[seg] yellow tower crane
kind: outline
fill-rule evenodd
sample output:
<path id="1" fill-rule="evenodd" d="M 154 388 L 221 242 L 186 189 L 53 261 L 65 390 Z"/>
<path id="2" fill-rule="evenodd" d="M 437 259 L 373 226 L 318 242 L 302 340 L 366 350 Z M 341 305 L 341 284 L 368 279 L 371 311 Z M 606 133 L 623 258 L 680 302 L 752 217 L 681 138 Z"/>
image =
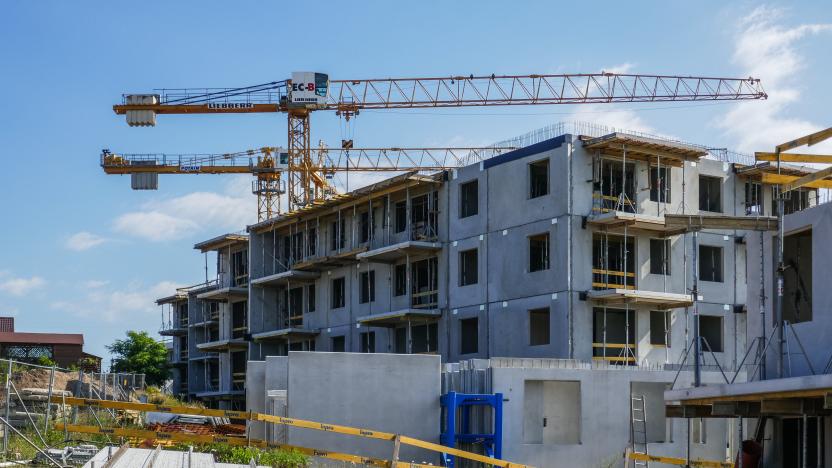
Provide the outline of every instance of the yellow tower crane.
<path id="1" fill-rule="evenodd" d="M 315 150 L 310 143 L 310 114 L 315 111 L 332 111 L 348 120 L 365 110 L 560 104 L 749 100 L 767 98 L 758 79 L 603 73 L 586 74 L 453 76 L 443 77 L 330 80 L 327 74 L 311 72 L 294 72 L 290 79 L 239 88 L 162 89 L 150 94 L 126 94 L 113 111 L 125 116 L 130 126 L 154 126 L 158 114 L 287 113 L 288 129 L 285 163 L 287 206 L 290 211 L 329 197 L 333 190 L 326 180 L 325 152 Z M 282 193 L 280 163 L 273 151 L 261 153 L 248 172 L 256 174 L 254 190 L 258 197 L 258 216 L 261 220 L 277 214 Z M 106 164 L 102 164 L 108 173 L 112 173 Z"/>

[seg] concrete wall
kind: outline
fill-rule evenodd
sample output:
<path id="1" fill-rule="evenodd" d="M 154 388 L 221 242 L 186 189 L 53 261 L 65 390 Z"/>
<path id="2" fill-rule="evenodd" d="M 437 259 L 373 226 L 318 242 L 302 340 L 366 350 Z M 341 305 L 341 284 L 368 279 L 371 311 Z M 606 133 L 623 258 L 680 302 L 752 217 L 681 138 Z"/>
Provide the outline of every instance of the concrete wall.
<path id="1" fill-rule="evenodd" d="M 828 287 L 828 273 L 824 271 L 832 257 L 832 249 L 825 241 L 832 236 L 832 204 L 823 204 L 785 217 L 784 228 L 786 234 L 812 229 L 812 320 L 793 325 L 810 361 L 816 372 L 822 372 L 830 360 L 829 337 L 832 332 L 832 320 L 826 312 L 832 307 L 832 289 Z M 765 308 L 765 333 L 767 339 L 773 327 L 773 306 L 775 299 L 773 271 L 776 265 L 775 250 L 776 235 L 764 234 L 762 252 L 765 253 L 763 266 L 758 259 L 760 250 L 760 235 L 748 235 L 747 249 L 755 255 L 755 261 L 748 261 L 748 292 L 749 344 L 753 336 L 761 336 L 760 291 L 761 286 L 765 288 L 766 301 Z M 811 373 L 804 354 L 802 353 L 791 331 L 787 329 L 784 333 L 792 356 L 784 358 L 785 377 L 807 375 Z M 777 376 L 776 335 L 767 355 L 767 374 L 770 379 Z M 761 279 L 761 267 L 764 275 Z"/>
<path id="2" fill-rule="evenodd" d="M 288 416 L 290 417 L 403 434 L 438 444 L 440 408 L 440 361 L 438 356 L 421 355 L 372 354 L 311 352 L 290 352 L 288 356 L 270 356 L 263 362 L 250 362 L 247 380 L 247 399 L 250 409 L 256 411 L 269 390 L 288 390 Z M 393 449 L 390 442 L 359 438 L 292 427 L 288 432 L 288 443 L 303 446 L 384 458 L 390 458 Z M 401 459 L 437 463 L 439 458 L 432 453 L 402 446 Z M 252 437 L 262 429 L 253 427 Z"/>
<path id="3" fill-rule="evenodd" d="M 263 389 L 266 388 L 266 373 L 267 365 L 265 361 L 248 361 L 246 371 L 246 409 L 253 412 L 266 413 L 266 395 Z M 249 438 L 262 440 L 265 439 L 265 423 L 260 421 L 247 421 Z"/>
<path id="4" fill-rule="evenodd" d="M 650 443 L 650 454 L 682 457 L 685 453 L 686 439 L 686 421 L 663 418 L 663 394 L 657 390 L 672 382 L 676 372 L 626 369 L 583 369 L 508 367 L 492 367 L 492 391 L 504 393 L 504 459 L 535 466 L 552 466 L 553 460 L 564 461 L 569 459 L 569 466 L 580 467 L 610 466 L 612 462 L 619 464 L 624 451 L 630 444 L 630 398 L 633 393 L 646 394 L 649 440 L 666 439 L 663 443 Z M 691 444 L 693 458 L 723 459 L 730 428 L 724 419 L 706 420 L 707 433 L 706 444 Z M 682 372 L 676 387 L 688 386 L 692 378 L 690 372 Z M 703 380 L 709 383 L 719 383 L 723 377 L 714 373 L 704 373 Z M 547 418 L 547 428 L 541 427 L 543 417 Z M 542 400 L 539 408 L 529 403 Z M 534 392 L 550 393 L 543 398 Z"/>

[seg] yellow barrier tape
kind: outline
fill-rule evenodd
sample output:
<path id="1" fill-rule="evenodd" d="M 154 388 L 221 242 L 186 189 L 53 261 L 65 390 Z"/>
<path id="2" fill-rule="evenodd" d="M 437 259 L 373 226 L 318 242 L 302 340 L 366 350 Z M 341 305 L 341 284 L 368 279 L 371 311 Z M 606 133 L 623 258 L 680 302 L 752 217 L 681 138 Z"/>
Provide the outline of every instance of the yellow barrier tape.
<path id="1" fill-rule="evenodd" d="M 636 461 L 650 461 L 667 464 L 681 466 L 685 466 L 689 464 L 685 458 L 665 457 L 631 452 L 626 455 L 628 459 Z M 710 460 L 692 459 L 689 466 L 696 467 L 734 468 L 734 464 L 730 462 L 726 462 Z"/>
<path id="2" fill-rule="evenodd" d="M 105 400 L 87 399 L 72 397 L 52 397 L 52 402 L 63 403 L 70 406 L 85 406 L 124 410 L 160 412 L 178 414 L 197 415 L 252 420 L 341 434 L 383 440 L 394 441 L 396 434 L 359 428 L 277 416 L 247 411 L 234 411 L 173 406 Z M 532 468 L 524 465 L 492 458 L 426 441 L 405 436 L 400 436 L 400 443 L 458 457 L 481 462 L 500 468 Z"/>
<path id="3" fill-rule="evenodd" d="M 98 434 L 104 434 L 121 437 L 129 437 L 147 440 L 154 440 L 205 443 L 221 443 L 238 446 L 252 446 L 260 448 L 276 448 L 288 450 L 294 450 L 309 456 L 319 457 L 348 462 L 381 467 L 391 467 L 390 461 L 381 459 L 315 449 L 287 444 L 268 443 L 262 440 L 248 439 L 241 437 L 232 437 L 213 435 L 204 435 L 122 428 L 102 428 L 95 426 L 76 425 L 57 423 L 56 429 L 75 433 Z M 398 468 L 427 468 L 434 465 L 404 462 L 397 462 L 394 466 Z"/>

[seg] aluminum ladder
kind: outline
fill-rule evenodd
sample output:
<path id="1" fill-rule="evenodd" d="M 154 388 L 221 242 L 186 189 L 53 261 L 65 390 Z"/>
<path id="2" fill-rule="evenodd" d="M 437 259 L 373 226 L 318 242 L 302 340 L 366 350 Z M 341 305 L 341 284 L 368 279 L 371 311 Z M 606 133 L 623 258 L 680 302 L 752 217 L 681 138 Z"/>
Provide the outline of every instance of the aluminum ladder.
<path id="1" fill-rule="evenodd" d="M 646 420 L 647 419 L 644 395 L 634 395 L 631 395 L 631 427 L 632 453 L 648 455 L 647 431 Z M 641 460 L 633 460 L 633 466 L 640 466 L 649 467 L 648 462 Z"/>

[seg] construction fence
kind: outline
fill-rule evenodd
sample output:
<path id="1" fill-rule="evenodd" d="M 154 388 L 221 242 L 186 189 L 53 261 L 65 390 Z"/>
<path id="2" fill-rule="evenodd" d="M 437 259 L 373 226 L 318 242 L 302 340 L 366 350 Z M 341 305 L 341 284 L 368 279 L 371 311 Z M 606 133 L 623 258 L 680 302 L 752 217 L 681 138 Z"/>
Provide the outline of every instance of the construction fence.
<path id="1" fill-rule="evenodd" d="M 139 395 L 145 388 L 145 376 L 140 374 L 89 372 L 82 370 L 66 369 L 55 366 L 45 366 L 11 360 L 0 360 L 0 371 L 2 378 L 0 385 L 0 431 L 3 437 L 2 454 L 5 460 L 14 460 L 24 455 L 19 448 L 30 445 L 24 439 L 28 439 L 43 447 L 48 447 L 49 431 L 57 421 L 79 421 L 78 408 L 55 402 L 55 398 L 67 398 L 74 397 L 126 402 L 138 401 Z M 100 417 L 96 414 L 87 417 L 80 415 L 82 420 L 94 421 Z"/>

